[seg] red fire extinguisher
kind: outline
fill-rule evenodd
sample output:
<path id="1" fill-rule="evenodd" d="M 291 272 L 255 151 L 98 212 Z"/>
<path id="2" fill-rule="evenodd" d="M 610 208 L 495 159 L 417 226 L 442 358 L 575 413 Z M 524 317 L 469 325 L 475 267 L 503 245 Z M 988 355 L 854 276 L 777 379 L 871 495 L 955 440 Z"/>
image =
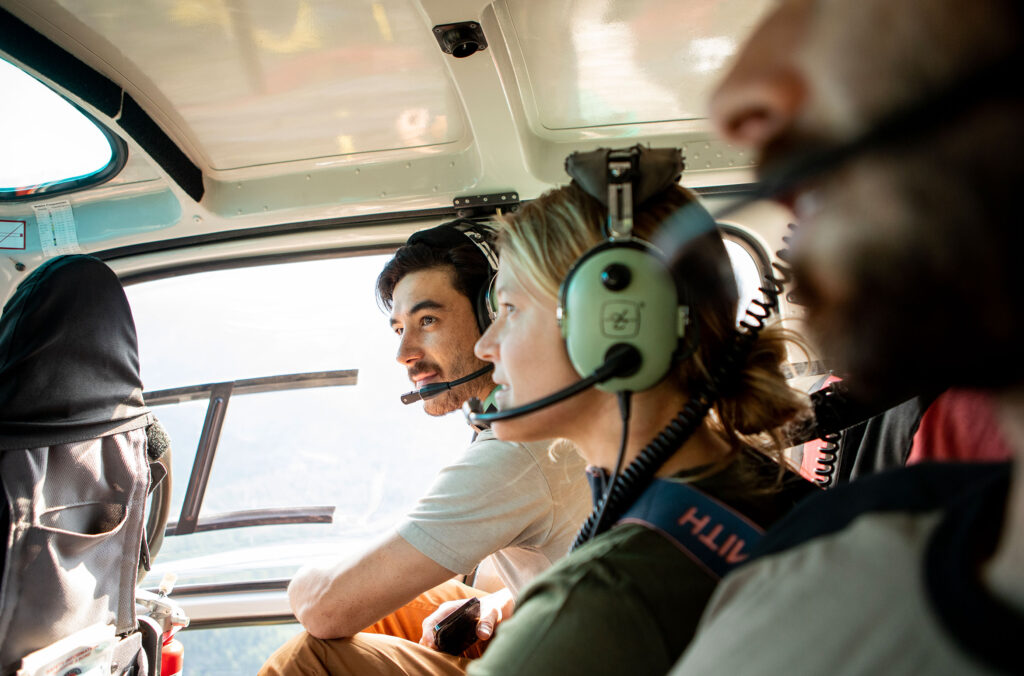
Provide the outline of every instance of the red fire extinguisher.
<path id="1" fill-rule="evenodd" d="M 161 676 L 182 676 L 183 672 L 183 663 L 184 647 L 183 643 L 170 634 L 165 640 L 162 647 L 161 658 Z"/>

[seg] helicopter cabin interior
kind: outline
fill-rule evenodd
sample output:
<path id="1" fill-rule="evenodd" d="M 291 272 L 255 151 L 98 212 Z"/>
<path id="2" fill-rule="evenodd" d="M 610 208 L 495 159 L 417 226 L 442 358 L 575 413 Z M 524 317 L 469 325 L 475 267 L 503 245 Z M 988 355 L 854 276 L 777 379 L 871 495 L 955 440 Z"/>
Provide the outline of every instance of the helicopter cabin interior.
<path id="1" fill-rule="evenodd" d="M 394 359 L 397 343 L 374 297 L 374 282 L 389 254 L 413 232 L 459 216 L 485 220 L 568 182 L 564 159 L 573 152 L 641 145 L 681 148 L 686 164 L 681 180 L 713 211 L 747 194 L 753 181 L 753 156 L 719 140 L 706 115 L 708 94 L 742 40 L 772 4 L 772 0 L 165 0 L 0 0 L 0 78 L 5 95 L 0 117 L 0 301 L 10 300 L 20 282 L 48 260 L 64 253 L 90 253 L 114 270 L 126 290 L 136 325 L 146 402 L 167 430 L 172 450 L 165 494 L 152 503 L 168 521 L 151 546 L 160 551 L 139 586 L 154 590 L 169 573 L 177 577 L 172 594 L 192 621 L 182 635 L 195 673 L 252 673 L 272 650 L 297 630 L 284 590 L 298 566 L 363 548 L 401 518 L 434 474 L 464 446 L 471 434 L 458 414 L 434 420 L 398 401 L 410 383 Z M 778 205 L 755 203 L 720 220 L 744 299 L 757 299 L 791 217 Z M 818 385 L 827 372 L 807 355 L 792 355 L 792 375 L 806 390 Z M 783 296 L 780 314 L 798 323 L 801 307 Z"/>

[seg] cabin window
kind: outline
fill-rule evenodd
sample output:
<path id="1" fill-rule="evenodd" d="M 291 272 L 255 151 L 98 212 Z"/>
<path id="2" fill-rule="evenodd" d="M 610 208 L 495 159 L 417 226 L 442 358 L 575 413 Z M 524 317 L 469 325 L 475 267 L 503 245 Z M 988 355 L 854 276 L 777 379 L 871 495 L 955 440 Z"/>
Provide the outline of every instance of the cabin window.
<path id="1" fill-rule="evenodd" d="M 137 326 L 143 382 L 147 393 L 194 391 L 208 384 L 233 383 L 193 533 L 168 535 L 143 586 L 155 586 L 165 572 L 175 572 L 182 584 L 289 578 L 302 563 L 356 553 L 394 526 L 414 504 L 438 470 L 455 459 L 470 442 L 471 432 L 458 412 L 438 419 L 424 415 L 421 404 L 402 406 L 398 396 L 412 388 L 404 368 L 395 361 L 398 342 L 374 297 L 375 281 L 389 254 L 286 263 L 197 273 L 133 284 L 126 288 Z M 173 485 L 170 518 L 174 533 L 184 530 L 183 506 L 212 396 L 209 389 L 151 407 L 168 431 L 172 445 Z M 324 372 L 343 374 L 322 387 L 294 375 Z M 268 383 L 273 386 L 246 387 L 245 382 Z"/>
<path id="2" fill-rule="evenodd" d="M 0 89 L 4 92 L 5 104 L 0 107 L 0 194 L 0 200 L 11 200 L 63 193 L 107 180 L 119 171 L 126 159 L 126 149 L 123 143 L 77 107 L 19 68 L 0 58 Z"/>
<path id="3" fill-rule="evenodd" d="M 732 239 L 727 234 L 725 240 L 725 249 L 729 256 L 729 260 L 732 264 L 732 271 L 736 284 L 736 291 L 739 296 L 739 302 L 736 306 L 736 322 L 742 320 L 746 314 L 746 310 L 755 299 L 759 300 L 765 296 L 761 291 L 762 284 L 762 272 L 750 250 L 751 244 Z"/>

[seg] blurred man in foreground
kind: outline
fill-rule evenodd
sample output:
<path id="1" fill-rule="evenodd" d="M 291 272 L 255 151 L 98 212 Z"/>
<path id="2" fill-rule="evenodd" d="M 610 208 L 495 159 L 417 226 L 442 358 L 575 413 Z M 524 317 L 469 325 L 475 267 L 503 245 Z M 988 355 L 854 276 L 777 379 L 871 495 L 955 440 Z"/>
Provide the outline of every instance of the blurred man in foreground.
<path id="1" fill-rule="evenodd" d="M 764 177 L 776 182 L 775 198 L 793 207 L 801 227 L 794 248 L 797 282 L 811 306 L 809 320 L 821 347 L 871 396 L 966 385 L 991 393 L 998 406 L 997 421 L 1016 458 L 1010 463 L 924 465 L 864 479 L 804 503 L 765 538 L 756 559 L 722 582 L 704 616 L 699 634 L 672 674 L 941 674 L 1020 673 L 1022 660 L 1013 640 L 1024 634 L 1024 362 L 1020 355 L 1022 279 L 1016 260 L 1024 250 L 1019 181 L 1024 135 L 1020 74 L 1024 4 L 1015 0 L 914 0 L 782 0 L 752 37 L 712 100 L 713 116 L 729 141 L 759 150 Z"/>

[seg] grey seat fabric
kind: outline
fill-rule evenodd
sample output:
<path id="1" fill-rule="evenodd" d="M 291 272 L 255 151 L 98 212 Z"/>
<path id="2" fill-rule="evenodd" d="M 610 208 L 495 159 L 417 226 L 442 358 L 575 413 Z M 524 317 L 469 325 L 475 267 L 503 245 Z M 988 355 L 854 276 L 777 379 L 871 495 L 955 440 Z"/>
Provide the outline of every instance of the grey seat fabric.
<path id="1" fill-rule="evenodd" d="M 113 623 L 120 635 L 136 630 L 134 590 L 143 537 L 143 519 L 149 478 L 145 427 L 153 420 L 142 399 L 135 328 L 125 294 L 116 275 L 99 260 L 86 256 L 63 256 L 47 262 L 23 281 L 0 315 L 0 479 L 10 527 L 0 521 L 0 531 L 6 534 L 0 590 L 0 673 L 10 672 L 24 655 L 94 623 Z"/>

